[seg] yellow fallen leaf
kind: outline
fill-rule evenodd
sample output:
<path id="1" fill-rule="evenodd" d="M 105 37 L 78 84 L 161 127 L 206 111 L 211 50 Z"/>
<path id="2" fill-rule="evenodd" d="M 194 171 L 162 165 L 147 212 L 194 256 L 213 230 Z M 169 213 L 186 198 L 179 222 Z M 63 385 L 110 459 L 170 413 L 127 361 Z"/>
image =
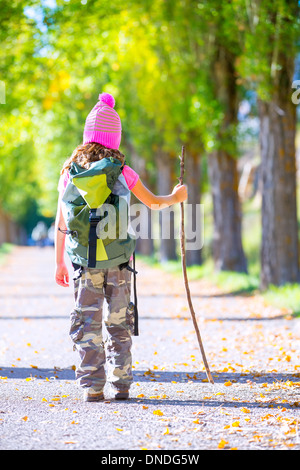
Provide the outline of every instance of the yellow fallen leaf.
<path id="1" fill-rule="evenodd" d="M 117 431 L 122 432 L 124 430 L 120 428 L 116 428 Z"/>
<path id="2" fill-rule="evenodd" d="M 154 415 L 163 416 L 163 412 L 162 411 L 158 409 L 159 410 L 154 410 L 153 413 Z"/>
<path id="3" fill-rule="evenodd" d="M 138 397 L 136 398 L 142 398 L 146 395 L 142 394 L 140 394 L 136 396 Z"/>
<path id="4" fill-rule="evenodd" d="M 24 416 L 23 418 L 22 416 L 22 420 L 26 422 L 28 420 L 28 416 Z"/>
<path id="5" fill-rule="evenodd" d="M 239 427 L 240 425 L 239 421 L 236 421 L 232 423 L 232 427 Z"/>
<path id="6" fill-rule="evenodd" d="M 241 412 L 242 411 L 245 413 L 250 413 L 250 410 L 246 408 L 242 407 L 244 408 L 241 408 Z"/>
<path id="7" fill-rule="evenodd" d="M 226 386 L 231 386 L 232 384 L 232 382 L 230 380 L 226 382 L 223 384 Z"/>
<path id="8" fill-rule="evenodd" d="M 228 441 L 223 440 L 222 438 L 218 445 L 219 450 L 220 449 L 223 449 L 228 443 Z"/>
<path id="9" fill-rule="evenodd" d="M 167 426 L 165 433 L 164 431 L 163 435 L 168 435 L 169 433 L 169 428 Z"/>

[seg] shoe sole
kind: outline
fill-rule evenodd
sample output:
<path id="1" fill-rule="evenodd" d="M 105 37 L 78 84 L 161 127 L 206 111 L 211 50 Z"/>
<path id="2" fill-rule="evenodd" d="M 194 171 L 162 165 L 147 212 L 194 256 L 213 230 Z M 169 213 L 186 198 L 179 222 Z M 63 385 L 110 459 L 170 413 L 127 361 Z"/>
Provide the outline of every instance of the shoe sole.
<path id="1" fill-rule="evenodd" d="M 84 397 L 84 401 L 87 402 L 96 402 L 104 400 L 104 395 L 102 394 L 100 395 L 87 395 Z"/>
<path id="2" fill-rule="evenodd" d="M 115 400 L 125 400 L 129 398 L 129 393 L 127 392 L 119 392 L 115 394 Z"/>

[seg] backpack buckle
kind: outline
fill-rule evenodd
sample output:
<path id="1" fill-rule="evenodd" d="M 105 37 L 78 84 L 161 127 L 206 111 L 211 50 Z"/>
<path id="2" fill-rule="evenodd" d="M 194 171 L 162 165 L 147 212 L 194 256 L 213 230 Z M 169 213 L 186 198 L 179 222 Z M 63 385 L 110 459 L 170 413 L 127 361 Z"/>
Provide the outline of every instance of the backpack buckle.
<path id="1" fill-rule="evenodd" d="M 100 216 L 96 214 L 97 209 L 90 209 L 89 214 L 89 219 L 90 225 L 95 226 L 97 225 L 100 220 Z"/>

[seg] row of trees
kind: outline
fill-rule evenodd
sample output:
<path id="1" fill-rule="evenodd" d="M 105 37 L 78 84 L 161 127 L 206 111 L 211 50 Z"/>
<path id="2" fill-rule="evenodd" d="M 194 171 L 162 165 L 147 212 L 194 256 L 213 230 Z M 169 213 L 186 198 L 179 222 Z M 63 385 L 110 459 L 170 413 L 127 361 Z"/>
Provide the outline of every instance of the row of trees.
<path id="1" fill-rule="evenodd" d="M 259 117 L 260 126 L 261 184 L 262 195 L 261 286 L 299 281 L 298 230 L 296 196 L 296 167 L 295 154 L 296 106 L 291 99 L 299 32 L 299 3 L 286 0 L 230 0 L 226 2 L 215 0 L 170 0 L 120 1 L 78 0 L 49 2 L 19 1 L 17 7 L 2 0 L 0 38 L 2 43 L 0 73 L 7 84 L 7 102 L 0 110 L 3 126 L 0 150 L 1 204 L 21 221 L 28 220 L 28 214 L 38 199 L 39 209 L 45 213 L 55 210 L 57 181 L 62 162 L 81 141 L 84 121 L 99 92 L 106 91 L 114 94 L 123 126 L 122 150 L 149 186 L 161 193 L 169 192 L 176 181 L 178 166 L 178 154 L 183 143 L 186 147 L 189 165 L 186 176 L 189 187 L 189 203 L 200 204 L 203 192 L 210 191 L 212 196 L 214 230 L 212 252 L 216 269 L 247 272 L 247 262 L 242 243 L 242 212 L 238 194 L 240 139 L 238 112 L 240 103 L 251 96 L 256 98 L 252 112 Z M 175 257 L 175 245 L 161 243 L 162 258 Z M 190 263 L 201 263 L 201 251 L 190 252 Z"/>

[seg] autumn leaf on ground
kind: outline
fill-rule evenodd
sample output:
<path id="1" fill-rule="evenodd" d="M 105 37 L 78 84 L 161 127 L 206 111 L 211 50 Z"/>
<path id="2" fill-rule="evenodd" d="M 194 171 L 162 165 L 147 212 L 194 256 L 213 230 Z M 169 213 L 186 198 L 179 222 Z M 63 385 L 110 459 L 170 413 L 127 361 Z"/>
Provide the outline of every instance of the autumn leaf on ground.
<path id="1" fill-rule="evenodd" d="M 229 380 L 223 384 L 226 386 L 231 386 L 232 384 L 233 383 Z"/>
<path id="2" fill-rule="evenodd" d="M 219 449 L 223 449 L 228 443 L 229 442 L 222 439 L 221 440 L 218 444 L 218 447 Z"/>
<path id="3" fill-rule="evenodd" d="M 242 410 L 241 411 L 245 413 L 250 413 L 250 410 L 244 407 L 240 409 Z"/>

